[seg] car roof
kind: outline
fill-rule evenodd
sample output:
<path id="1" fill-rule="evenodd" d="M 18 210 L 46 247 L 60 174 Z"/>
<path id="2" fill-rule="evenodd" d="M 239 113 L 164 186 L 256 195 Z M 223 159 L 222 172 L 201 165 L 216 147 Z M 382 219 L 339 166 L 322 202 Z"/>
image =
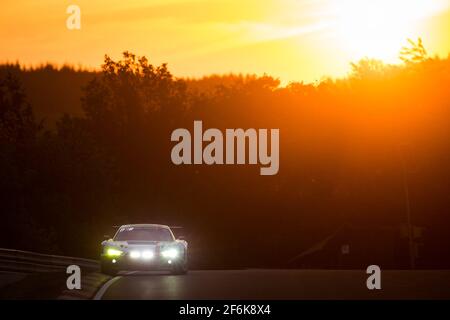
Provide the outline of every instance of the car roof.
<path id="1" fill-rule="evenodd" d="M 169 226 L 165 225 L 157 224 L 126 224 L 128 225 L 124 225 L 120 226 L 120 228 L 125 227 L 153 227 L 166 228 L 170 229 Z"/>

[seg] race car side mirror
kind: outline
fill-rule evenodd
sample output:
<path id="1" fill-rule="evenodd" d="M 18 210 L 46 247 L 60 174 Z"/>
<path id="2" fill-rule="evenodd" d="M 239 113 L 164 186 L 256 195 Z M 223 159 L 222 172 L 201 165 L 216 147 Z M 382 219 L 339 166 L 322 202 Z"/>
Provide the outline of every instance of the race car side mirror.
<path id="1" fill-rule="evenodd" d="M 178 240 L 184 240 L 185 242 L 186 238 L 184 236 L 180 236 L 179 235 Z"/>
<path id="2" fill-rule="evenodd" d="M 103 238 L 106 240 L 110 240 L 111 239 L 110 235 L 103 235 Z"/>

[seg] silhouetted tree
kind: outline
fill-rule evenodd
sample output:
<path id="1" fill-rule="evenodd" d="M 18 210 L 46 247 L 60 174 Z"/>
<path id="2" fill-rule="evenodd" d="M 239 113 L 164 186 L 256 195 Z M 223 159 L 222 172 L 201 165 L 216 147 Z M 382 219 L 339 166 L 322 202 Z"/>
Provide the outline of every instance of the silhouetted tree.
<path id="1" fill-rule="evenodd" d="M 118 62 L 106 56 L 102 71 L 80 75 L 74 70 L 49 68 L 27 71 L 15 66 L 13 73 L 34 88 L 41 88 L 45 94 L 34 94 L 31 101 L 50 114 L 58 114 L 58 121 L 42 133 L 17 81 L 12 78 L 0 77 L 0 159 L 2 212 L 11 228 L 0 234 L 0 246 L 29 247 L 31 239 L 37 248 L 59 249 L 61 253 L 96 257 L 101 235 L 113 231 L 109 226 L 129 222 L 155 222 L 184 225 L 193 253 L 192 262 L 197 266 L 279 265 L 333 232 L 344 223 L 379 229 L 387 225 L 392 231 L 405 222 L 399 146 L 407 144 L 416 171 L 407 174 L 410 185 L 414 223 L 427 228 L 427 237 L 422 256 L 422 266 L 450 266 L 450 220 L 448 216 L 449 198 L 450 152 L 449 143 L 450 59 L 428 59 L 420 41 L 404 65 L 389 65 L 369 58 L 353 64 L 349 77 L 338 79 L 327 78 L 313 84 L 293 83 L 283 87 L 278 80 L 269 76 L 239 75 L 211 76 L 198 79 L 178 79 L 171 74 L 166 65 L 154 66 L 145 58 L 126 52 Z M 203 120 L 204 128 L 280 128 L 280 170 L 277 176 L 261 177 L 256 166 L 174 166 L 170 159 L 171 146 L 170 135 L 175 128 L 192 129 L 193 120 Z M 72 102 L 82 95 L 79 106 L 46 107 L 46 101 L 53 105 L 61 93 L 69 93 Z M 85 84 L 83 89 L 71 87 L 70 82 Z M 246 254 L 241 255 L 244 242 Z"/>
<path id="2" fill-rule="evenodd" d="M 6 226 L 0 234 L 0 246 L 5 247 L 10 246 L 35 250 L 40 247 L 52 248 L 51 236 L 32 212 L 33 204 L 29 193 L 33 191 L 37 177 L 35 162 L 38 153 L 36 141 L 41 126 L 35 121 L 31 107 L 27 101 L 24 91 L 19 81 L 15 76 L 8 72 L 0 78 L 0 203 L 2 214 L 2 223 Z"/>
<path id="3" fill-rule="evenodd" d="M 401 48 L 400 54 L 400 58 L 403 62 L 408 63 L 416 63 L 424 61 L 428 58 L 427 53 L 427 52 L 424 46 L 421 38 L 419 37 L 416 43 L 412 39 L 407 39 L 409 46 L 405 46 Z"/>

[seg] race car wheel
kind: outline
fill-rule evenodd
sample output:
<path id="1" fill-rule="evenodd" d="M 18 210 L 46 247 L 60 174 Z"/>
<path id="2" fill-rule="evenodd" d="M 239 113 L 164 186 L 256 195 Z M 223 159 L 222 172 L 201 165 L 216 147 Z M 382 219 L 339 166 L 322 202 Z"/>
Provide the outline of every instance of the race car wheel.
<path id="1" fill-rule="evenodd" d="M 184 262 L 174 265 L 172 269 L 171 273 L 175 275 L 183 275 L 187 274 L 188 270 L 187 263 L 185 260 Z"/>
<path id="2" fill-rule="evenodd" d="M 101 273 L 108 275 L 113 277 L 117 275 L 118 271 L 109 266 L 106 265 L 102 263 L 101 266 Z"/>

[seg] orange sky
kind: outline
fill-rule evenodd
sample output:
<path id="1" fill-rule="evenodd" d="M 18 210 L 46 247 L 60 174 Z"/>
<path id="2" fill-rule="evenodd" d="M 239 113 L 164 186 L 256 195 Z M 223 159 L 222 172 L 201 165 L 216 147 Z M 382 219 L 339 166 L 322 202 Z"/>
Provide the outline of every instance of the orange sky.
<path id="1" fill-rule="evenodd" d="M 349 62 L 365 56 L 380 58 L 388 62 L 397 62 L 397 53 L 408 37 L 416 38 L 421 36 L 429 53 L 445 56 L 450 52 L 450 1 L 446 0 L 126 0 L 75 0 L 71 1 L 53 0 L 2 0 L 2 9 L 0 13 L 0 36 L 1 42 L 0 61 L 19 61 L 28 65 L 46 62 L 78 64 L 90 67 L 99 67 L 106 52 L 116 59 L 124 49 L 148 57 L 154 63 L 168 62 L 170 70 L 177 76 L 198 76 L 214 73 L 267 73 L 279 78 L 284 82 L 295 80 L 314 81 L 326 75 L 337 76 L 345 74 L 349 69 Z M 71 4 L 78 4 L 82 10 L 81 30 L 67 30 L 66 25 L 66 7 Z"/>

